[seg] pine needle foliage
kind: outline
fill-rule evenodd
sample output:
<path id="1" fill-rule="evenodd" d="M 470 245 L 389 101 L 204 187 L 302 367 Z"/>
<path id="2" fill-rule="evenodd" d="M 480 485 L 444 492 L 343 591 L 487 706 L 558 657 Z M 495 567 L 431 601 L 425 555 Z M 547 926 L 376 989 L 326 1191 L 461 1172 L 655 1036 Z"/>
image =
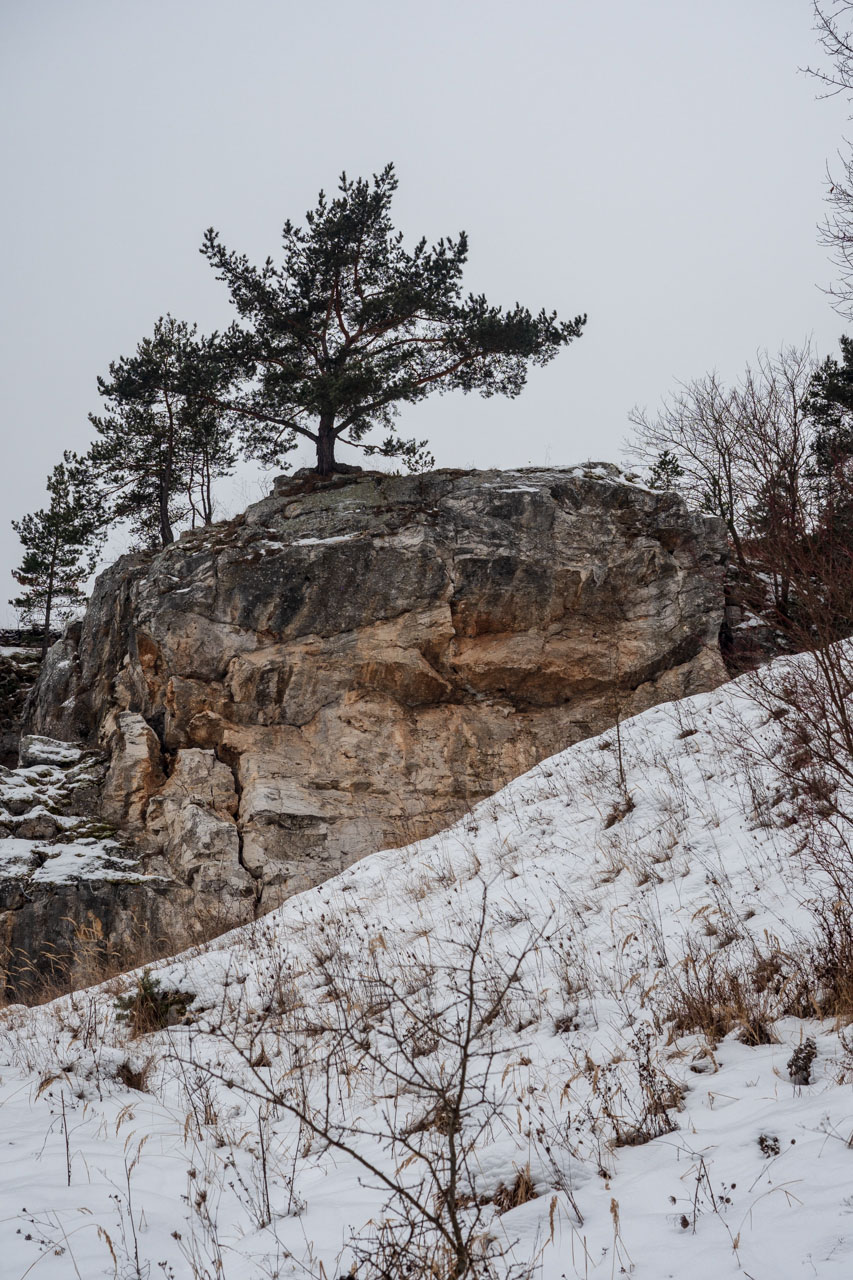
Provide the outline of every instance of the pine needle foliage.
<path id="1" fill-rule="evenodd" d="M 125 1024 L 133 1037 L 148 1034 L 165 1028 L 182 1019 L 195 998 L 193 993 L 169 990 L 162 987 L 159 978 L 146 968 L 137 979 L 136 987 L 126 994 L 116 997 L 114 1004 L 118 1021 Z"/>
<path id="2" fill-rule="evenodd" d="M 212 400 L 227 376 L 212 355 L 212 340 L 197 337 L 197 328 L 168 315 L 157 320 L 152 337 L 143 339 L 132 356 L 120 358 L 109 365 L 109 379 L 98 378 L 99 390 L 108 407 L 104 416 L 89 415 L 98 436 L 89 455 L 114 519 L 128 522 L 139 546 L 165 546 L 174 541 L 176 524 L 190 520 L 193 526 L 211 523 L 214 514 L 213 481 L 230 473 L 237 458 L 232 439 L 233 429 Z"/>
<path id="3" fill-rule="evenodd" d="M 452 390 L 516 397 L 524 387 L 529 365 L 544 365 L 583 331 L 585 315 L 561 322 L 553 311 L 534 314 L 520 303 L 507 310 L 489 303 L 483 295 L 463 295 L 462 274 L 469 250 L 466 234 L 441 239 L 430 248 L 423 238 L 409 251 L 391 221 L 391 204 L 398 182 L 391 164 L 370 180 L 342 175 L 335 198 L 321 192 L 303 227 L 284 223 L 282 263 L 267 259 L 260 268 L 223 245 L 215 229 L 208 229 L 201 250 L 229 291 L 240 319 L 215 344 L 218 367 L 229 364 L 234 378 L 230 393 L 214 400 L 238 424 L 247 454 L 272 466 L 304 438 L 315 444 L 319 474 L 349 469 L 334 454 L 338 442 L 359 446 L 365 454 L 399 458 L 414 471 L 432 465 L 424 442 L 399 437 L 395 421 L 401 406 L 415 404 L 433 392 Z M 365 439 L 375 430 L 385 433 L 381 441 Z"/>
<path id="4" fill-rule="evenodd" d="M 18 610 L 22 622 L 40 631 L 43 637 L 42 652 L 46 652 L 53 624 L 64 619 L 85 599 L 84 584 L 95 569 L 104 538 L 104 515 L 101 503 L 86 462 L 73 453 L 65 452 L 64 461 L 55 466 L 47 481 L 49 505 L 11 523 L 24 548 L 24 555 L 13 575 L 23 591 L 9 602 Z"/>
<path id="5" fill-rule="evenodd" d="M 669 449 L 663 449 L 649 471 L 648 486 L 655 490 L 677 490 L 679 481 L 685 474 L 676 454 Z"/>

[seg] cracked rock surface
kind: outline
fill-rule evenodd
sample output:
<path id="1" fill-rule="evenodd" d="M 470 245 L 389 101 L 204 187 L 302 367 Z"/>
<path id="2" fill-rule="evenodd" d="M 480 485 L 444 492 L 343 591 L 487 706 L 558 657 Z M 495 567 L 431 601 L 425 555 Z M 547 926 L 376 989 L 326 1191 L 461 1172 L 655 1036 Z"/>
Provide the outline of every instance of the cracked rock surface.
<path id="1" fill-rule="evenodd" d="M 86 614 L 49 653 L 27 711 L 28 731 L 99 746 L 111 753 L 103 811 L 137 837 L 142 849 L 165 857 L 172 874 L 198 896 L 265 910 L 371 851 L 430 835 L 543 758 L 656 703 L 710 689 L 726 678 L 716 643 L 723 611 L 722 576 L 725 542 L 720 522 L 688 511 L 680 497 L 631 484 L 611 465 L 473 472 L 440 471 L 421 476 L 281 477 L 273 494 L 234 520 L 191 532 L 159 554 L 125 556 L 100 576 Z"/>
<path id="2" fill-rule="evenodd" d="M 78 969 L 108 947 L 115 956 L 138 954 L 140 936 L 155 940 L 186 936 L 180 922 L 191 895 L 185 884 L 173 879 L 167 866 L 141 860 L 135 845 L 102 819 L 101 793 L 108 766 L 103 754 L 42 736 L 27 736 L 20 743 L 20 766 L 16 769 L 0 768 L 0 997 L 26 996 L 48 977 L 66 981 Z"/>

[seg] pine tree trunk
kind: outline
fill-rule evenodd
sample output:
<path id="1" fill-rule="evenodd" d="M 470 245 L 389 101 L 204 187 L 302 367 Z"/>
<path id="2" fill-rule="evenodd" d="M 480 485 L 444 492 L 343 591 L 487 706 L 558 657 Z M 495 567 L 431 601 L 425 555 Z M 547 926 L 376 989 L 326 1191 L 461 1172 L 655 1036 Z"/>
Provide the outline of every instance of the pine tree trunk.
<path id="1" fill-rule="evenodd" d="M 317 443 L 317 471 L 320 476 L 327 476 L 333 474 L 335 470 L 335 460 L 334 455 L 335 437 L 333 431 L 334 417 L 323 415 L 320 419 Z"/>
<path id="2" fill-rule="evenodd" d="M 204 463 L 203 516 L 205 525 L 211 525 L 213 516 L 212 487 L 210 456 L 205 456 Z"/>
<path id="3" fill-rule="evenodd" d="M 167 546 L 174 542 L 174 535 L 169 516 L 169 494 L 167 484 L 162 482 L 160 487 L 159 504 L 160 534 L 163 547 Z"/>
<path id="4" fill-rule="evenodd" d="M 41 657 L 44 662 L 49 645 L 50 627 L 55 579 L 56 561 L 58 553 L 58 538 L 54 543 L 53 551 L 48 573 L 45 607 L 44 627 L 41 651 Z"/>
<path id="5" fill-rule="evenodd" d="M 168 394 L 164 394 L 164 398 L 169 422 L 165 465 L 160 477 L 159 496 L 160 532 L 163 547 L 167 546 L 174 542 L 174 536 L 169 515 L 169 500 L 172 492 L 176 426 L 171 403 Z"/>

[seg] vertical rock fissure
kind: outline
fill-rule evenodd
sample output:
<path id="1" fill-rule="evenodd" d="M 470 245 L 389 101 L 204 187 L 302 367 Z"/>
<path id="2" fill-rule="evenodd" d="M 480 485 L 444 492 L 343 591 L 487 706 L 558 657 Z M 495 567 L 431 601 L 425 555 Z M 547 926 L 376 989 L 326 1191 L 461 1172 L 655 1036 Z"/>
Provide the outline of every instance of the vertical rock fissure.
<path id="1" fill-rule="evenodd" d="M 237 811 L 235 815 L 235 822 L 238 845 L 238 862 L 241 868 L 252 878 L 254 886 L 254 914 L 256 919 L 261 913 L 261 902 L 263 894 L 263 883 L 248 867 L 244 859 L 244 839 L 241 814 L 243 789 L 239 774 L 239 757 L 229 759 L 232 753 L 224 750 L 219 746 L 214 746 L 214 757 L 228 768 L 232 775 L 237 802 Z"/>

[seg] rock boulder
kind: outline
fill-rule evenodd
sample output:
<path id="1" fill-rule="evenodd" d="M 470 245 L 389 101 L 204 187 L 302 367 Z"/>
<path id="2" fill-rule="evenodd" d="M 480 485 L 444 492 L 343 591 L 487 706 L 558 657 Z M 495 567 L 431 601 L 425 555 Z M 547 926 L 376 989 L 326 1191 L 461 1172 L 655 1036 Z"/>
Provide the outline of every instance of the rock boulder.
<path id="1" fill-rule="evenodd" d="M 196 530 L 158 554 L 125 556 L 100 576 L 85 617 L 50 651 L 27 711 L 27 731 L 106 747 L 112 754 L 104 801 L 112 821 L 120 820 L 198 891 L 243 901 L 250 892 L 263 910 L 373 850 L 433 833 L 543 757 L 655 703 L 708 689 L 725 678 L 717 641 L 723 610 L 722 581 L 725 541 L 720 522 L 688 511 L 679 497 L 627 482 L 613 466 L 568 469 L 433 473 L 426 475 L 281 478 L 273 494 L 230 522 Z"/>

